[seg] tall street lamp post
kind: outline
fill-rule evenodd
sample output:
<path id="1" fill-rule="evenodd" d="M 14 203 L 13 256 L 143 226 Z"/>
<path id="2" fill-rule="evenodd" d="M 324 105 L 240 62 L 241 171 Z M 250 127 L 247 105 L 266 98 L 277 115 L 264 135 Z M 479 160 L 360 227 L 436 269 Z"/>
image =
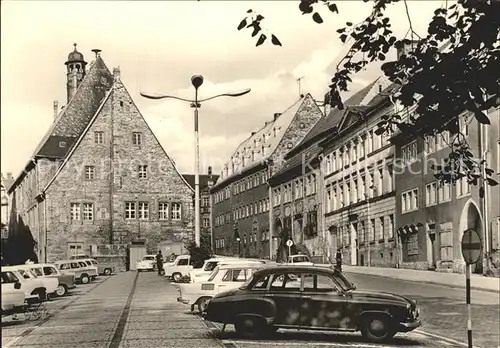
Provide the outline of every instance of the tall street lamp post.
<path id="1" fill-rule="evenodd" d="M 201 102 L 225 96 L 230 97 L 236 97 L 244 95 L 250 92 L 252 89 L 246 89 L 236 92 L 219 94 L 211 97 L 200 100 L 198 100 L 198 89 L 203 83 L 204 79 L 202 75 L 193 75 L 191 78 L 191 83 L 195 89 L 195 96 L 193 100 L 167 95 L 155 95 L 143 93 L 139 93 L 142 96 L 149 99 L 164 99 L 169 98 L 189 102 L 191 107 L 194 108 L 194 126 L 195 148 L 195 242 L 198 247 L 200 246 L 200 202 L 199 179 L 199 141 L 198 118 L 198 110 L 201 106 Z"/>

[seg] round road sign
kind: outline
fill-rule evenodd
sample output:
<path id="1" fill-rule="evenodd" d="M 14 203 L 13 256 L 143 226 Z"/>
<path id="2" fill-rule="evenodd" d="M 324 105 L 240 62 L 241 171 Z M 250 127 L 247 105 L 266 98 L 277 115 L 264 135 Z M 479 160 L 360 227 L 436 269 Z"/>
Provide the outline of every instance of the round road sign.
<path id="1" fill-rule="evenodd" d="M 293 241 L 292 240 L 288 240 L 286 243 L 287 246 L 290 247 L 293 245 Z"/>
<path id="2" fill-rule="evenodd" d="M 473 229 L 467 229 L 464 233 L 462 239 L 461 245 L 462 253 L 464 259 L 467 264 L 475 264 L 479 259 L 482 253 L 482 243 L 480 238 L 477 232 Z"/>

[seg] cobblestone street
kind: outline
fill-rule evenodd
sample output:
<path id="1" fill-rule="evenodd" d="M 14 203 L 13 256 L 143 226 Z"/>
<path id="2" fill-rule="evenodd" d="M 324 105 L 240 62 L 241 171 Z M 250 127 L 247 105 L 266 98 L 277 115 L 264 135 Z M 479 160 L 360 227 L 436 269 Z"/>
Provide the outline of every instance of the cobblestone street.
<path id="1" fill-rule="evenodd" d="M 208 348 L 224 347 L 228 348 L 287 347 L 380 347 L 465 347 L 465 309 L 462 291 L 441 286 L 420 284 L 416 288 L 415 283 L 357 274 L 347 274 L 360 288 L 396 292 L 416 298 L 422 310 L 423 325 L 421 329 L 407 334 L 399 334 L 388 343 L 376 345 L 367 342 L 358 334 L 341 334 L 318 332 L 280 330 L 277 334 L 262 341 L 243 340 L 236 335 L 232 326 L 228 325 L 225 333 L 220 333 L 221 325 L 204 321 L 197 315 L 190 312 L 189 307 L 178 303 L 176 288 L 163 277 L 159 277 L 154 273 L 125 272 L 109 277 L 100 277 L 95 283 L 78 286 L 71 296 L 55 300 L 46 304 L 51 316 L 37 321 L 18 322 L 4 321 L 2 329 L 2 347 L 49 348 L 97 347 L 124 348 L 174 347 L 179 348 L 189 347 Z M 474 341 L 476 347 L 486 348 L 499 346 L 497 333 L 498 321 L 498 303 L 492 294 L 473 291 Z"/>

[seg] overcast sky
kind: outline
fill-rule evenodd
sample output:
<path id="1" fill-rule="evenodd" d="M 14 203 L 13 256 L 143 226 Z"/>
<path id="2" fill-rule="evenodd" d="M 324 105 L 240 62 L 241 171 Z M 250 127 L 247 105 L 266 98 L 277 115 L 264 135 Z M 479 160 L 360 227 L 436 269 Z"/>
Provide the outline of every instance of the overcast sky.
<path id="1" fill-rule="evenodd" d="M 273 113 L 283 111 L 298 98 L 299 91 L 296 79 L 303 76 L 302 93 L 310 93 L 318 100 L 322 100 L 337 61 L 346 51 L 338 39 L 337 29 L 347 21 L 358 22 L 369 13 L 369 5 L 360 1 L 338 1 L 340 14 L 332 14 L 325 8 L 323 12 L 324 24 L 316 24 L 309 15 L 302 15 L 298 8 L 299 1 L 203 1 L 126 1 L 121 2 L 63 1 L 1 1 L 1 172 L 12 172 L 14 177 L 21 171 L 53 120 L 53 101 L 58 100 L 60 106 L 66 103 L 65 70 L 64 63 L 75 42 L 88 63 L 93 59 L 92 49 L 98 48 L 109 69 L 120 65 L 122 79 L 142 113 L 165 149 L 183 173 L 192 173 L 194 169 L 193 123 L 192 111 L 187 104 L 173 100 L 157 101 L 147 100 L 140 96 L 140 92 L 163 93 L 189 98 L 193 93 L 189 78 L 194 74 L 203 74 L 206 80 L 199 91 L 202 98 L 222 92 L 251 88 L 251 93 L 239 98 L 222 98 L 208 102 L 200 109 L 200 148 L 202 173 L 211 164 L 217 174 L 237 145 L 271 118 Z M 235 29 L 250 8 L 264 14 L 266 27 L 278 36 L 284 47 L 265 44 L 257 48 L 249 30 L 240 32 Z M 440 5 L 441 1 L 414 1 L 408 3 L 414 28 L 423 35 L 435 8 Z M 403 3 L 390 6 L 394 31 L 402 37 L 409 28 Z M 380 74 L 380 70 L 374 65 L 358 76 L 352 89 L 358 89 Z"/>

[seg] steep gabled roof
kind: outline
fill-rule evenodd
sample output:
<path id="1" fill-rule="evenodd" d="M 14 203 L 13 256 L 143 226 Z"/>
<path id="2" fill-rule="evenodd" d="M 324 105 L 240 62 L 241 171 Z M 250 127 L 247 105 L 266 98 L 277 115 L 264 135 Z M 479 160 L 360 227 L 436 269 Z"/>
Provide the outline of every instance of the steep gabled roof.
<path id="1" fill-rule="evenodd" d="M 221 175 L 215 186 L 216 186 L 230 178 L 240 174 L 262 163 L 272 156 L 296 115 L 306 100 L 313 99 L 311 95 L 307 94 L 302 98 L 298 100 L 288 108 L 278 117 L 274 120 L 245 140 L 239 145 L 229 160 L 225 165 L 223 169 L 227 166 L 229 175 L 225 177 Z M 245 159 L 245 165 L 241 167 L 242 157 Z M 264 153 L 261 151 L 264 146 Z M 255 154 L 252 159 L 252 152 Z M 234 162 L 234 171 L 233 169 Z"/>
<path id="2" fill-rule="evenodd" d="M 75 94 L 59 114 L 41 140 L 25 167 L 16 178 L 8 190 L 9 194 L 21 181 L 36 158 L 47 158 L 64 159 L 74 145 L 76 141 L 95 114 L 106 94 L 106 91 L 110 89 L 113 83 L 113 77 L 102 59 L 99 56 L 89 69 L 79 86 Z M 60 146 L 63 141 L 65 146 Z"/>
<path id="3" fill-rule="evenodd" d="M 316 141 L 320 141 L 340 126 L 341 123 L 347 110 L 351 106 L 357 106 L 365 100 L 374 87 L 378 80 L 377 79 L 354 94 L 344 103 L 346 107 L 342 110 L 335 108 L 330 111 L 328 115 L 325 115 L 321 118 L 318 121 L 308 134 L 304 138 L 304 139 L 287 154 L 286 158 L 291 158 L 301 151 L 305 149 Z"/>

